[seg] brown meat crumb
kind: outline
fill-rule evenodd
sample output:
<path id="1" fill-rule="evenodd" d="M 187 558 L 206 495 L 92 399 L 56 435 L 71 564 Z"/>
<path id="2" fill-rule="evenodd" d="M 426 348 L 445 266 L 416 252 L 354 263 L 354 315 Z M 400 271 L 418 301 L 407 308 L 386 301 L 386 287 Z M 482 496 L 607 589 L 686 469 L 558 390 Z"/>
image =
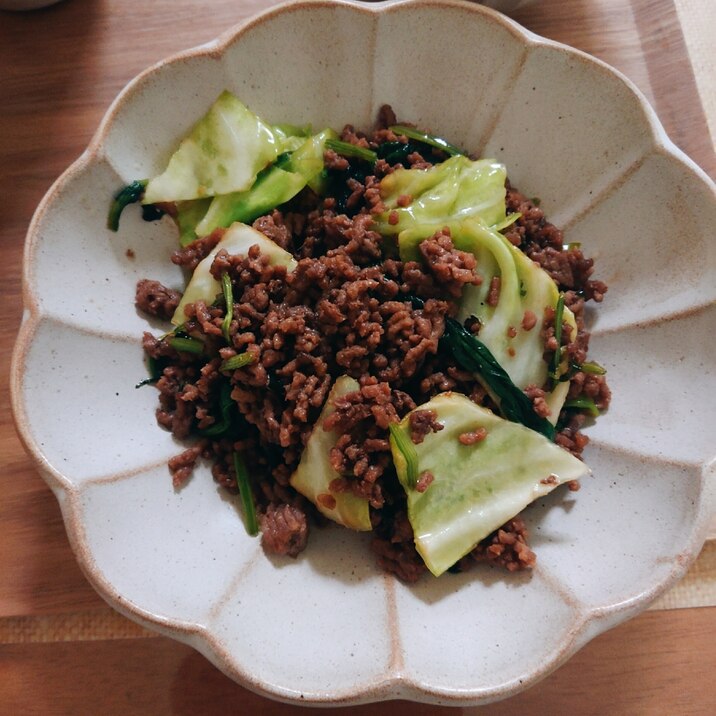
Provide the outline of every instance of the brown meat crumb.
<path id="1" fill-rule="evenodd" d="M 415 444 L 420 444 L 430 432 L 438 432 L 445 427 L 437 420 L 437 413 L 433 410 L 415 410 L 409 414 L 409 426 L 411 441 Z"/>
<path id="2" fill-rule="evenodd" d="M 434 476 L 432 472 L 428 470 L 421 472 L 417 480 L 415 488 L 417 492 L 424 493 L 434 480 Z"/>
<path id="3" fill-rule="evenodd" d="M 486 300 L 488 305 L 492 307 L 496 307 L 498 305 L 501 285 L 501 280 L 499 276 L 493 276 L 490 282 L 489 292 Z"/>
<path id="4" fill-rule="evenodd" d="M 181 299 L 181 294 L 177 291 L 166 287 L 158 281 L 143 279 L 137 282 L 136 291 L 135 304 L 138 309 L 148 314 L 168 321 L 173 315 Z"/>
<path id="5" fill-rule="evenodd" d="M 305 513 L 298 508 L 289 504 L 269 504 L 266 510 L 259 518 L 262 535 L 262 543 L 267 552 L 280 555 L 295 557 L 306 548 L 309 529 Z"/>
<path id="6" fill-rule="evenodd" d="M 524 314 L 521 324 L 524 330 L 529 331 L 536 325 L 537 321 L 537 317 L 535 313 L 531 310 L 527 309 Z"/>
<path id="7" fill-rule="evenodd" d="M 483 427 L 479 427 L 474 431 L 466 432 L 459 435 L 459 442 L 464 445 L 468 446 L 473 445 L 484 440 L 488 436 L 488 431 Z"/>

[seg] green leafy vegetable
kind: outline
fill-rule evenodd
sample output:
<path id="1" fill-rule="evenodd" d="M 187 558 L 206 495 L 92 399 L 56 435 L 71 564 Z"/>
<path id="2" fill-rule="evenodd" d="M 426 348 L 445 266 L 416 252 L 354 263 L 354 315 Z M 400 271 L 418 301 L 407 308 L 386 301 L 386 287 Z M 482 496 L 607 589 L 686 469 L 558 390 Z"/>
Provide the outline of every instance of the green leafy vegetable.
<path id="1" fill-rule="evenodd" d="M 534 410 L 532 402 L 512 381 L 507 373 L 497 361 L 485 345 L 454 319 L 447 317 L 445 331 L 446 341 L 457 362 L 465 369 L 478 374 L 484 380 L 486 385 L 498 399 L 501 411 L 508 420 L 520 423 L 542 434 L 551 440 L 554 438 L 555 430 L 553 425 L 546 419 L 538 415 Z"/>
<path id="2" fill-rule="evenodd" d="M 408 229 L 418 230 L 418 238 L 425 238 L 444 226 L 471 217 L 481 217 L 487 226 L 502 224 L 505 220 L 505 189 L 506 171 L 504 165 L 492 160 L 472 161 L 464 156 L 454 156 L 444 162 L 426 169 L 399 169 L 384 177 L 380 183 L 380 194 L 387 210 L 376 217 L 376 229 L 384 236 L 396 235 Z M 401 205 L 401 197 L 410 197 L 410 203 L 406 206 Z"/>
<path id="3" fill-rule="evenodd" d="M 209 437 L 218 437 L 223 435 L 229 431 L 232 425 L 232 414 L 235 409 L 235 403 L 231 397 L 232 387 L 228 381 L 223 381 L 220 388 L 219 407 L 221 418 L 209 427 L 199 431 L 202 436 Z"/>
<path id="4" fill-rule="evenodd" d="M 500 418 L 463 395 L 455 393 L 442 393 L 415 410 L 433 410 L 443 429 L 426 435 L 422 443 L 413 446 L 421 469 L 432 473 L 433 481 L 423 493 L 413 489 L 402 454 L 392 440 L 391 446 L 398 477 L 406 492 L 409 520 L 413 528 L 417 550 L 432 573 L 438 576 L 471 550 L 475 545 L 525 508 L 529 503 L 546 494 L 563 482 L 578 479 L 590 471 L 584 463 L 534 431 Z M 459 435 L 483 428 L 488 433 L 484 439 L 472 445 L 462 445 Z M 409 414 L 401 422 L 398 429 L 408 434 Z"/>
<path id="5" fill-rule="evenodd" d="M 480 285 L 467 285 L 463 292 L 457 318 L 462 323 L 472 316 L 480 322 L 479 339 L 488 349 L 516 386 L 523 390 L 531 385 L 541 387 L 547 385 L 550 373 L 554 372 L 554 365 L 545 362 L 543 328 L 545 311 L 548 307 L 556 308 L 560 296 L 555 283 L 547 273 L 494 228 L 476 218 L 450 224 L 453 243 L 458 249 L 472 253 L 477 260 L 477 272 L 481 279 Z M 406 231 L 398 237 L 401 257 L 406 261 L 419 256 L 418 245 L 425 237 L 426 232 Z M 551 412 L 550 421 L 555 423 L 568 390 L 568 383 L 559 383 L 544 397 Z M 563 320 L 576 332 L 576 322 L 570 310 L 563 308 Z M 568 357 L 559 353 L 559 375 L 566 374 Z M 491 293 L 494 278 L 499 280 L 498 298 L 496 303 Z"/>
<path id="6" fill-rule="evenodd" d="M 392 423 L 389 426 L 391 447 L 393 454 L 396 467 L 399 461 L 405 475 L 405 481 L 407 486 L 412 489 L 416 487 L 419 475 L 418 466 L 418 456 L 409 434 L 398 424 Z"/>
<path id="7" fill-rule="evenodd" d="M 326 143 L 326 147 L 345 157 L 357 158 L 373 164 L 378 160 L 377 153 L 369 149 L 336 139 L 329 139 Z"/>
<path id="8" fill-rule="evenodd" d="M 394 125 L 388 128 L 397 135 L 402 135 L 409 138 L 442 150 L 452 156 L 463 155 L 466 153 L 461 150 L 440 137 L 421 131 L 413 127 L 402 125 Z"/>
<path id="9" fill-rule="evenodd" d="M 253 497 L 248 474 L 242 455 L 239 452 L 233 451 L 233 462 L 234 470 L 246 521 L 246 528 L 249 535 L 254 536 L 258 534 L 259 528 Z"/>
<path id="10" fill-rule="evenodd" d="M 202 341 L 190 337 L 174 336 L 169 339 L 170 346 L 178 351 L 196 354 L 201 354 L 204 349 L 204 345 Z"/>
<path id="11" fill-rule="evenodd" d="M 582 396 L 577 398 L 568 400 L 564 403 L 564 407 L 566 408 L 583 410 L 595 417 L 599 415 L 599 410 L 593 399 L 585 396 Z"/>
<path id="12" fill-rule="evenodd" d="M 255 359 L 254 354 L 247 351 L 233 356 L 222 362 L 219 370 L 226 371 L 230 371 L 239 369 L 247 366 L 253 363 Z"/>
<path id="13" fill-rule="evenodd" d="M 284 134 L 277 132 L 254 114 L 232 94 L 225 91 L 219 97 L 204 117 L 197 122 L 172 156 L 165 171 L 148 181 L 143 202 L 149 204 L 160 202 L 188 200 L 248 190 L 254 182 L 258 173 L 275 159 L 282 150 Z"/>
<path id="14" fill-rule="evenodd" d="M 224 318 L 222 322 L 222 332 L 227 343 L 231 343 L 231 337 L 229 332 L 231 323 L 233 316 L 233 291 L 231 279 L 228 273 L 226 272 L 222 274 L 222 288 L 225 301 L 226 310 Z"/>
<path id="15" fill-rule="evenodd" d="M 336 134 L 333 130 L 326 130 L 307 139 L 301 138 L 301 145 L 290 153 L 281 155 L 275 163 L 260 172 L 252 186 L 245 191 L 231 193 L 215 197 L 202 219 L 196 227 L 196 234 L 203 237 L 219 227 L 226 227 L 235 222 L 250 223 L 296 196 L 307 185 L 317 189 L 317 179 L 324 167 L 323 154 L 325 143 Z"/>
<path id="16" fill-rule="evenodd" d="M 330 464 L 330 452 L 340 436 L 336 431 L 326 431 L 323 426 L 326 418 L 334 412 L 336 399 L 359 389 L 358 382 L 348 376 L 342 376 L 337 379 L 330 392 L 324 407 L 303 451 L 299 465 L 290 479 L 290 484 L 313 503 L 323 515 L 336 522 L 354 530 L 367 531 L 373 529 L 370 520 L 368 499 L 347 492 L 331 490 L 331 484 L 341 476 Z"/>
<path id="17" fill-rule="evenodd" d="M 147 368 L 150 376 L 142 380 L 135 384 L 135 388 L 138 388 L 156 383 L 161 376 L 162 372 L 160 362 L 156 359 L 148 355 L 147 360 Z"/>
<path id="18" fill-rule="evenodd" d="M 177 211 L 175 221 L 179 230 L 179 240 L 180 246 L 184 247 L 191 243 L 197 239 L 196 227 L 206 214 L 212 202 L 211 198 L 201 199 L 177 202 L 176 207 Z"/>
<path id="19" fill-rule="evenodd" d="M 589 374 L 600 375 L 605 375 L 607 371 L 602 366 L 595 362 L 586 362 L 577 367 L 577 369 Z"/>
<path id="20" fill-rule="evenodd" d="M 118 231 L 120 217 L 125 207 L 130 204 L 139 202 L 144 194 L 147 184 L 147 180 L 139 180 L 133 182 L 119 191 L 115 196 L 109 210 L 107 221 L 107 228 L 115 232 Z"/>

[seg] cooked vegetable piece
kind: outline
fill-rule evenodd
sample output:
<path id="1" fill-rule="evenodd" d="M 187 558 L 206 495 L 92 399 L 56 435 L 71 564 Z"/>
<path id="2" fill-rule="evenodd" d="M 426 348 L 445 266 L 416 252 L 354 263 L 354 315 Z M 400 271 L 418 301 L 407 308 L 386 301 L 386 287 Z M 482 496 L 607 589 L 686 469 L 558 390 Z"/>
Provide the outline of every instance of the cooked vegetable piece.
<path id="1" fill-rule="evenodd" d="M 284 133 L 276 131 L 253 113 L 230 92 L 225 91 L 219 97 L 204 117 L 197 122 L 172 156 L 165 171 L 148 182 L 142 203 L 149 204 L 160 202 L 187 200 L 246 190 L 250 188 L 259 172 L 274 160 L 283 149 Z"/>
<path id="2" fill-rule="evenodd" d="M 427 133 L 410 126 L 404 125 L 393 125 L 388 128 L 397 135 L 402 135 L 410 139 L 416 140 L 428 145 L 442 150 L 452 156 L 466 154 L 462 150 L 451 144 L 442 138 L 432 134 Z"/>
<path id="3" fill-rule="evenodd" d="M 371 531 L 368 500 L 346 492 L 335 492 L 330 489 L 331 482 L 341 476 L 330 464 L 330 450 L 337 442 L 339 435 L 334 431 L 327 431 L 323 429 L 324 420 L 334 412 L 336 399 L 359 389 L 358 381 L 345 375 L 338 378 L 332 388 L 319 418 L 307 442 L 298 467 L 291 477 L 290 482 L 295 489 L 314 503 L 321 513 L 333 521 L 352 529 L 362 531 Z"/>
<path id="4" fill-rule="evenodd" d="M 107 219 L 107 228 L 113 231 L 118 231 L 120 217 L 124 209 L 128 204 L 139 202 L 143 195 L 147 184 L 147 180 L 139 180 L 133 182 L 122 189 L 116 194 L 110 207 Z"/>
<path id="5" fill-rule="evenodd" d="M 220 419 L 207 428 L 199 431 L 200 435 L 207 437 L 214 437 L 221 436 L 228 432 L 232 424 L 232 416 L 236 409 L 236 404 L 231 396 L 232 388 L 231 383 L 225 380 L 221 383 L 220 390 L 219 403 Z"/>
<path id="6" fill-rule="evenodd" d="M 566 401 L 564 405 L 565 408 L 577 409 L 586 411 L 589 414 L 595 417 L 599 415 L 599 410 L 593 399 L 585 396 L 582 396 Z"/>
<path id="7" fill-rule="evenodd" d="M 211 274 L 210 269 L 216 254 L 224 248 L 231 255 L 246 255 L 253 245 L 258 245 L 262 254 L 268 257 L 271 264 L 286 266 L 290 272 L 297 265 L 291 254 L 282 249 L 264 235 L 251 227 L 237 222 L 227 229 L 223 237 L 212 251 L 197 265 L 181 300 L 172 318 L 172 324 L 181 325 L 185 320 L 184 307 L 189 304 L 201 300 L 210 305 L 221 291 L 221 285 Z"/>
<path id="8" fill-rule="evenodd" d="M 239 369 L 247 366 L 253 363 L 255 359 L 254 354 L 247 351 L 233 356 L 222 362 L 220 366 L 220 370 L 225 371 L 230 371 Z"/>
<path id="9" fill-rule="evenodd" d="M 394 445 L 394 450 L 400 454 L 401 458 L 405 465 L 405 472 L 407 485 L 413 489 L 416 485 L 419 477 L 418 466 L 418 458 L 411 439 L 397 424 L 390 424 L 389 428 L 391 439 L 391 445 Z"/>
<path id="10" fill-rule="evenodd" d="M 477 259 L 477 271 L 483 280 L 479 286 L 469 285 L 464 289 L 458 314 L 459 323 L 472 316 L 480 321 L 479 340 L 488 350 L 518 388 L 523 389 L 530 385 L 545 387 L 550 372 L 556 369 L 556 376 L 564 375 L 569 368 L 567 355 L 558 352 L 551 366 L 544 359 L 544 338 L 542 332 L 546 307 L 557 309 L 559 301 L 559 292 L 555 283 L 548 274 L 500 233 L 476 218 L 450 224 L 452 239 L 456 248 L 473 253 Z M 419 259 L 418 244 L 430 234 L 428 229 L 420 227 L 399 234 L 399 247 L 402 260 Z M 568 382 L 561 382 L 544 396 L 551 412 L 549 421 L 555 424 L 568 390 Z M 562 318 L 576 336 L 576 322 L 571 311 L 563 306 Z M 500 280 L 495 299 L 495 279 Z"/>
<path id="11" fill-rule="evenodd" d="M 201 354 L 204 349 L 204 345 L 202 341 L 190 337 L 182 336 L 174 336 L 168 339 L 171 347 L 180 352 L 184 352 L 196 354 Z"/>
<path id="12" fill-rule="evenodd" d="M 323 154 L 325 142 L 336 134 L 333 130 L 326 130 L 308 139 L 301 138 L 301 144 L 296 150 L 287 155 L 284 161 L 279 161 L 260 172 L 252 186 L 245 191 L 216 196 L 201 221 L 196 227 L 196 235 L 205 236 L 218 227 L 225 227 L 236 221 L 248 223 L 290 200 L 307 185 L 315 185 L 316 179 L 323 169 Z"/>
<path id="13" fill-rule="evenodd" d="M 414 446 L 418 459 L 418 470 L 431 472 L 434 479 L 423 493 L 410 486 L 406 471 L 406 463 L 391 436 L 391 444 L 396 470 L 407 495 L 409 520 L 414 530 L 416 548 L 432 573 L 439 576 L 484 539 L 536 499 L 546 494 L 563 482 L 579 479 L 590 471 L 585 464 L 541 435 L 520 425 L 502 419 L 458 393 L 442 393 L 415 410 L 433 410 L 444 427 L 441 431 L 428 434 L 420 444 Z M 483 428 L 487 433 L 485 438 L 471 445 L 461 444 L 459 435 Z M 409 435 L 409 415 L 400 422 L 399 428 Z"/>
<path id="14" fill-rule="evenodd" d="M 373 164 L 377 161 L 378 157 L 376 152 L 366 148 L 358 146 L 354 144 L 336 139 L 330 139 L 326 144 L 326 148 L 330 149 L 343 156 L 360 159 Z"/>
<path id="15" fill-rule="evenodd" d="M 248 473 L 242 455 L 234 450 L 233 455 L 233 463 L 237 484 L 239 490 L 245 517 L 247 532 L 252 536 L 256 536 L 259 531 L 259 527 L 251 488 Z"/>
<path id="16" fill-rule="evenodd" d="M 376 217 L 376 228 L 383 236 L 394 235 L 408 229 L 418 227 L 429 231 L 424 237 L 448 224 L 473 216 L 480 216 L 487 226 L 503 223 L 506 217 L 505 202 L 505 189 L 506 171 L 504 165 L 489 159 L 474 161 L 459 155 L 427 169 L 399 169 L 384 177 L 380 183 L 380 193 L 387 210 Z M 408 196 L 412 201 L 406 206 L 399 205 L 399 198 Z"/>
<path id="17" fill-rule="evenodd" d="M 224 295 L 225 303 L 225 315 L 222 324 L 222 333 L 227 343 L 230 343 L 231 337 L 229 332 L 232 319 L 233 319 L 233 309 L 234 305 L 233 298 L 233 286 L 229 274 L 226 272 L 222 274 L 222 291 Z"/>
<path id="18" fill-rule="evenodd" d="M 465 221 L 452 231 L 453 241 L 457 248 L 472 252 L 478 260 L 477 272 L 483 277 L 480 286 L 467 286 L 463 294 L 457 319 L 462 321 L 473 315 L 481 322 L 479 337 L 509 374 L 514 383 L 522 389 L 531 384 L 541 386 L 547 381 L 549 367 L 544 358 L 544 339 L 542 335 L 545 309 L 549 307 L 556 309 L 559 302 L 559 292 L 555 283 L 547 273 L 501 234 L 476 221 Z M 499 278 L 499 291 L 497 301 L 490 301 L 491 284 L 494 277 Z M 570 310 L 563 307 L 563 320 L 571 326 L 576 334 L 576 323 Z M 565 357 L 559 365 L 559 371 L 567 369 Z M 536 322 L 525 322 L 526 314 Z M 510 336 L 510 327 L 516 330 L 514 337 Z"/>
<path id="19" fill-rule="evenodd" d="M 211 198 L 200 199 L 178 202 L 176 203 L 177 213 L 175 219 L 179 232 L 179 240 L 180 246 L 184 247 L 191 243 L 197 239 L 196 227 L 206 214 L 212 201 Z"/>
<path id="20" fill-rule="evenodd" d="M 506 372 L 484 344 L 453 318 L 446 318 L 445 339 L 458 364 L 465 369 L 475 373 L 499 405 L 503 414 L 508 420 L 520 423 L 544 435 L 549 439 L 553 439 L 555 431 L 552 423 L 539 415 L 534 411 L 532 402 L 522 390 L 514 384 Z"/>

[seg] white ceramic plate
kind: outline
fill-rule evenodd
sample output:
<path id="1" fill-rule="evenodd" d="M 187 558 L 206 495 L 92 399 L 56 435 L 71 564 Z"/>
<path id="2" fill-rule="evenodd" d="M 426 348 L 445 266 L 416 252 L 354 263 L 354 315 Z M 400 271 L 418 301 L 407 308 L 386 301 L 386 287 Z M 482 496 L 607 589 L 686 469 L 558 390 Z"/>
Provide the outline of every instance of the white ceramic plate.
<path id="1" fill-rule="evenodd" d="M 427 1 L 389 4 L 303 2 L 274 9 L 211 43 L 158 64 L 131 82 L 112 105 L 88 149 L 48 192 L 30 226 L 25 256 L 25 316 L 15 352 L 12 376 L 14 410 L 21 435 L 61 504 L 71 542 L 90 581 L 110 604 L 138 622 L 195 646 L 236 681 L 284 701 L 345 703 L 400 697 L 440 703 L 477 704 L 508 696 L 544 677 L 597 633 L 636 614 L 682 575 L 700 548 L 713 506 L 715 400 L 716 199 L 713 185 L 702 171 L 671 144 L 645 100 L 625 78 L 593 58 L 532 35 L 504 17 L 476 5 Z M 369 128 L 381 103 L 390 102 L 400 116 L 507 165 L 511 181 L 528 195 L 539 195 L 550 217 L 597 259 L 598 275 L 611 289 L 593 319 L 592 354 L 609 369 L 613 406 L 588 432 L 592 442 L 584 455 L 594 472 L 577 495 L 559 489 L 526 512 L 539 562 L 531 577 L 479 570 L 408 586 L 376 571 L 363 537 L 336 529 L 318 531 L 298 561 L 270 559 L 246 533 L 236 505 L 202 469 L 180 493 L 174 493 L 165 462 L 181 448 L 154 423 L 155 391 L 133 389 L 143 372 L 140 338 L 148 323 L 133 308 L 135 280 L 148 276 L 179 287 L 181 274 L 167 259 L 176 239 L 171 225 L 142 223 L 136 211 L 126 211 L 118 235 L 104 229 L 109 198 L 124 183 L 159 172 L 179 139 L 225 87 L 269 120 L 340 128 L 346 121 Z"/>

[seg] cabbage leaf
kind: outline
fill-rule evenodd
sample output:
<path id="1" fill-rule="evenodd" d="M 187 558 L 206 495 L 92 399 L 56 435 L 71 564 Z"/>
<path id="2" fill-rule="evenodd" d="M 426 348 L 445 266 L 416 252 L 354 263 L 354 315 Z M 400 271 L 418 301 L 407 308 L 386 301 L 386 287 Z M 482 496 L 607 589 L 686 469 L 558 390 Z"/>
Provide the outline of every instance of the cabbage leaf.
<path id="1" fill-rule="evenodd" d="M 231 255 L 246 255 L 252 246 L 258 245 L 262 254 L 268 257 L 271 265 L 287 266 L 288 271 L 292 271 L 296 266 L 296 262 L 292 255 L 281 248 L 263 234 L 247 225 L 237 222 L 228 228 L 217 245 L 196 267 L 179 304 L 176 309 L 171 322 L 175 325 L 182 325 L 186 319 L 184 311 L 186 306 L 201 299 L 210 306 L 222 291 L 221 284 L 212 275 L 210 269 L 216 255 L 220 250 L 224 249 Z"/>
<path id="2" fill-rule="evenodd" d="M 316 181 L 324 168 L 323 153 L 326 140 L 336 136 L 333 130 L 328 129 L 308 138 L 300 138 L 300 145 L 286 157 L 284 161 L 278 161 L 262 171 L 248 190 L 220 195 L 213 198 L 208 210 L 196 227 L 196 235 L 201 236 L 209 235 L 215 228 L 228 226 L 235 221 L 249 223 L 291 199 L 307 185 L 316 186 Z"/>
<path id="3" fill-rule="evenodd" d="M 408 479 L 406 462 L 392 435 L 391 446 L 396 470 L 407 495 L 409 520 L 413 528 L 416 548 L 431 572 L 437 577 L 473 549 L 478 543 L 519 513 L 529 504 L 564 482 L 578 479 L 590 472 L 585 464 L 540 434 L 521 425 L 502 419 L 459 393 L 442 393 L 415 410 L 434 410 L 443 430 L 426 435 L 423 442 L 414 446 L 418 459 L 418 472 L 430 471 L 434 479 L 424 492 L 416 491 Z M 484 439 L 471 445 L 462 445 L 459 435 L 484 428 L 488 434 Z M 397 427 L 409 436 L 409 414 Z"/>
<path id="4" fill-rule="evenodd" d="M 380 196 L 387 209 L 376 217 L 376 230 L 384 236 L 395 235 L 407 229 L 432 227 L 433 233 L 447 224 L 477 215 L 489 226 L 499 224 L 505 221 L 506 171 L 505 166 L 493 160 L 487 159 L 474 161 L 462 155 L 458 155 L 427 169 L 399 169 L 384 177 L 380 183 Z M 411 197 L 408 206 L 399 206 L 400 197 Z"/>
<path id="5" fill-rule="evenodd" d="M 160 175 L 149 180 L 143 199 L 144 204 L 195 199 L 247 190 L 254 182 L 258 173 L 275 159 L 283 149 L 288 136 L 282 131 L 277 131 L 254 114 L 230 92 L 224 91 L 215 102 L 204 117 L 197 122 L 172 156 L 165 171 Z"/>
<path id="6" fill-rule="evenodd" d="M 330 483 L 341 476 L 330 464 L 330 451 L 340 437 L 335 431 L 327 431 L 323 429 L 324 420 L 334 412 L 336 399 L 359 389 L 358 381 L 345 375 L 338 378 L 332 388 L 318 421 L 314 427 L 304 450 L 298 467 L 290 479 L 290 484 L 299 492 L 313 502 L 322 514 L 341 525 L 358 531 L 368 531 L 372 529 L 370 520 L 368 500 L 347 492 L 333 492 L 330 488 Z"/>

